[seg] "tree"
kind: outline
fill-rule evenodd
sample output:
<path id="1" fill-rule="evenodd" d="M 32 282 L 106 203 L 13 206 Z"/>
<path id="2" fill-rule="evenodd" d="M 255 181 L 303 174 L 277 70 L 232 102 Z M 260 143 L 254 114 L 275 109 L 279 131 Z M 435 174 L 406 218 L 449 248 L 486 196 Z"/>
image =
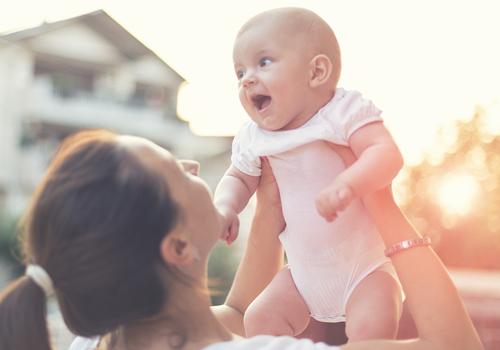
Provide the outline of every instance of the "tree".
<path id="1" fill-rule="evenodd" d="M 212 304 L 217 305 L 222 304 L 225 300 L 231 286 L 236 271 L 238 260 L 237 254 L 235 254 L 235 248 L 226 246 L 225 244 L 219 243 L 216 246 L 210 257 L 208 269 L 209 285 L 211 294 Z"/>
<path id="2" fill-rule="evenodd" d="M 22 267 L 17 236 L 16 237 L 17 227 L 17 219 L 4 213 L 0 213 L 0 260 L 4 268 L 6 268 L 6 272 L 11 273 L 13 276 L 22 273 Z"/>
<path id="3" fill-rule="evenodd" d="M 441 129 L 438 143 L 444 144 L 446 139 L 451 140 L 443 152 L 437 151 L 428 155 L 419 165 L 406 169 L 406 174 L 401 184 L 401 206 L 411 220 L 421 232 L 432 237 L 435 243 L 434 247 L 447 266 L 493 269 L 500 269 L 500 135 L 489 132 L 485 126 L 484 110 L 478 109 L 472 119 L 455 123 L 451 129 Z"/>

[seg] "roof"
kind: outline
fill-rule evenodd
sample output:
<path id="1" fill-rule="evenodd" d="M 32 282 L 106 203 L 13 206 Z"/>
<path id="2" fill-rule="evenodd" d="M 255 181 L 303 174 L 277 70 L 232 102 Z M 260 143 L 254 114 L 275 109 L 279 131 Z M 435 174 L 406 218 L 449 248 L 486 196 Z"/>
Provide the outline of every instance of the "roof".
<path id="1" fill-rule="evenodd" d="M 75 23 L 83 23 L 96 32 L 102 37 L 114 46 L 126 57 L 133 60 L 148 54 L 152 55 L 156 58 L 171 70 L 183 81 L 185 80 L 180 74 L 176 72 L 153 51 L 148 48 L 103 10 L 98 10 L 93 12 L 63 20 L 49 23 L 46 22 L 39 26 L 6 34 L 0 35 L 0 44 L 7 42 L 13 43 L 31 39 L 40 35 L 69 26 Z"/>

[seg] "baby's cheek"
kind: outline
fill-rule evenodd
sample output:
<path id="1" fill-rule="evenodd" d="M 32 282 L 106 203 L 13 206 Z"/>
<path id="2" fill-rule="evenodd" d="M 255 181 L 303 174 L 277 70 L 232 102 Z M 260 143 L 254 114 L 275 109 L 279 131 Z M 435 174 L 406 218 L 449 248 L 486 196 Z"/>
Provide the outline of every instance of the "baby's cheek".
<path id="1" fill-rule="evenodd" d="M 239 94 L 239 98 L 240 102 L 245 108 L 246 109 L 248 105 L 248 101 L 245 94 L 241 92 Z"/>
<path id="2" fill-rule="evenodd" d="M 246 103 L 244 102 L 246 101 L 242 101 L 242 105 L 244 109 L 248 116 L 252 117 L 253 120 L 254 118 L 253 119 L 252 114 L 253 110 L 251 105 Z"/>
<path id="3" fill-rule="evenodd" d="M 257 124 L 260 128 L 265 129 L 265 127 L 262 123 L 262 121 L 258 118 L 249 113 L 250 118 Z"/>

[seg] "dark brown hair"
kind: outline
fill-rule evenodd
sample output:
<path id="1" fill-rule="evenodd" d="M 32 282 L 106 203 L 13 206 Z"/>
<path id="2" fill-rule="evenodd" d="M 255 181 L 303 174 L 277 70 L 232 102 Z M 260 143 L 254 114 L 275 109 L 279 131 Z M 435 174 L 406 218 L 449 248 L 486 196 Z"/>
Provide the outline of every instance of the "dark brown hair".
<path id="1" fill-rule="evenodd" d="M 156 315 L 165 301 L 166 292 L 158 274 L 158 268 L 161 264 L 159 248 L 161 240 L 174 226 L 178 217 L 178 210 L 170 195 L 165 178 L 144 167 L 138 157 L 118 144 L 114 134 L 106 131 L 86 131 L 71 136 L 63 142 L 50 165 L 44 179 L 37 189 L 23 223 L 23 246 L 26 263 L 35 263 L 43 267 L 51 277 L 63 317 L 70 330 L 76 334 L 86 336 L 103 335 L 129 323 Z M 45 293 L 30 278 L 23 276 L 9 286 L 0 296 L 0 349 L 33 350 L 51 350 L 46 323 Z"/>

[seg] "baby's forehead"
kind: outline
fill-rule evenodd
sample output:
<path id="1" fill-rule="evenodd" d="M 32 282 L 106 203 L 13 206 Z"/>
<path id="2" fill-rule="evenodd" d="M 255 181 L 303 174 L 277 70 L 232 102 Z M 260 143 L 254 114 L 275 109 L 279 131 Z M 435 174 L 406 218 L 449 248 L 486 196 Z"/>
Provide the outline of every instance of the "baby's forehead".
<path id="1" fill-rule="evenodd" d="M 255 18 L 246 23 L 239 32 L 234 43 L 233 49 L 238 50 L 242 48 L 251 47 L 260 49 L 264 46 L 274 46 L 276 49 L 290 46 L 297 48 L 303 44 L 309 42 L 307 29 L 302 26 L 294 25 L 290 19 L 283 16 L 277 16 L 267 15 L 269 16 Z"/>
<path id="2" fill-rule="evenodd" d="M 249 37 L 254 38 L 271 39 L 275 39 L 281 42 L 287 42 L 298 46 L 305 45 L 313 51 L 336 44 L 335 36 L 331 28 L 320 16 L 313 12 L 305 9 L 297 8 L 280 8 L 261 13 L 248 20 L 241 28 L 236 38 L 235 44 Z"/>
<path id="3" fill-rule="evenodd" d="M 252 59 L 257 58 L 263 55 L 274 55 L 278 53 L 282 53 L 289 50 L 298 50 L 304 54 L 308 51 L 304 45 L 307 41 L 300 39 L 301 35 L 293 35 L 286 31 L 281 29 L 279 25 L 257 25 L 253 27 L 249 27 L 246 31 L 241 33 L 235 40 L 233 48 L 233 60 L 235 64 L 240 63 L 246 59 Z"/>
<path id="4" fill-rule="evenodd" d="M 296 11 L 270 11 L 262 13 L 252 18 L 243 25 L 238 34 L 238 38 L 242 36 L 247 32 L 257 30 L 262 33 L 277 32 L 285 32 L 289 34 L 306 34 L 314 26 L 315 16 L 313 16 L 308 13 L 304 13 Z"/>

